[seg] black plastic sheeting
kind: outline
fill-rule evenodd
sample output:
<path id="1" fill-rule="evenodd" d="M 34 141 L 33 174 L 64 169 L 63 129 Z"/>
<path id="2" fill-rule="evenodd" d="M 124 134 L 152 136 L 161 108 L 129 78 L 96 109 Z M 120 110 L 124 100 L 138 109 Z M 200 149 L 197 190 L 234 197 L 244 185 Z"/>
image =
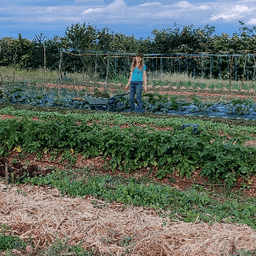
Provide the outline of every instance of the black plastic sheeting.
<path id="1" fill-rule="evenodd" d="M 179 115 L 198 116 L 202 116 L 217 117 L 235 119 L 237 119 L 256 120 L 256 113 L 253 107 L 247 108 L 246 107 L 245 105 L 238 106 L 238 105 L 233 107 L 242 108 L 246 108 L 246 110 L 248 109 L 247 114 L 238 114 L 234 111 L 233 111 L 225 105 L 221 103 L 216 103 L 212 106 L 215 108 L 210 108 L 206 111 L 200 111 L 200 109 L 196 106 L 192 104 L 186 107 L 184 111 L 177 111 L 171 110 L 166 112 L 169 114 Z M 162 112 L 157 111 L 159 112 L 155 112 L 155 114 L 162 114 Z"/>
<path id="2" fill-rule="evenodd" d="M 110 98 L 97 98 L 86 95 L 85 92 L 78 92 L 64 88 L 60 90 L 53 89 L 46 92 L 41 88 L 32 88 L 25 85 L 15 86 L 5 92 L 5 96 L 4 98 L 0 91 L 0 102 L 9 102 L 15 104 L 17 103 L 35 106 L 57 107 L 72 108 L 78 108 L 95 110 L 119 112 L 129 112 L 129 93 L 117 94 Z M 157 114 L 170 114 L 186 116 L 201 116 L 218 117 L 232 119 L 237 119 L 256 120 L 256 105 L 253 101 L 249 100 L 233 99 L 229 102 L 217 102 L 213 103 L 200 101 L 197 97 L 190 102 L 173 97 L 169 98 L 156 94 L 145 94 L 143 97 L 143 109 L 147 112 Z"/>

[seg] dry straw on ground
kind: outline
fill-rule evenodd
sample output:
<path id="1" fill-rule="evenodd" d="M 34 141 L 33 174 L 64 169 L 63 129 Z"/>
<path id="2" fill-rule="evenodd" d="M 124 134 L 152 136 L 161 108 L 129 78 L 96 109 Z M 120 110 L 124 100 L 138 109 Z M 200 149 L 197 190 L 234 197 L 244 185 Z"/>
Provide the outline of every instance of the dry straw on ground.
<path id="1" fill-rule="evenodd" d="M 33 243 L 37 250 L 47 248 L 47 243 L 51 244 L 55 242 L 57 237 L 63 241 L 68 237 L 68 244 L 73 245 L 81 244 L 82 247 L 87 249 L 94 248 L 103 255 L 123 255 L 129 251 L 133 255 L 221 255 L 227 255 L 236 250 L 244 248 L 251 250 L 256 249 L 256 232 L 251 228 L 245 225 L 238 225 L 218 223 L 211 225 L 204 223 L 197 223 L 172 222 L 167 218 L 160 218 L 155 211 L 138 207 L 129 207 L 124 209 L 122 203 L 111 203 L 104 206 L 105 202 L 91 196 L 72 198 L 65 196 L 61 196 L 58 190 L 54 188 L 25 185 L 18 185 L 10 186 L 3 182 L 0 182 L 0 223 L 8 225 L 12 228 L 12 235 L 18 236 L 26 241 L 31 235 Z M 103 206 L 95 208 L 91 200 L 97 200 L 97 204 Z M 128 241 L 127 237 L 133 238 Z"/>

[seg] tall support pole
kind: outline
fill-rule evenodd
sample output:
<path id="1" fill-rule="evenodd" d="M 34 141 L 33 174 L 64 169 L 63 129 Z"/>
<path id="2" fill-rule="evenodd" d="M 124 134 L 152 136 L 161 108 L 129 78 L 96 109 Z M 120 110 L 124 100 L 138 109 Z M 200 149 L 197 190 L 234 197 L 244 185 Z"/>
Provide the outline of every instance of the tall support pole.
<path id="1" fill-rule="evenodd" d="M 107 68 L 106 77 L 105 88 L 105 92 L 107 89 L 108 78 L 109 72 L 109 53 L 108 51 L 107 58 Z"/>
<path id="2" fill-rule="evenodd" d="M 175 73 L 174 72 L 173 67 L 173 54 L 171 54 L 171 74 Z"/>
<path id="3" fill-rule="evenodd" d="M 254 83 L 256 79 L 255 80 L 256 76 L 256 59 L 254 56 L 254 66 L 253 79 Z"/>
<path id="4" fill-rule="evenodd" d="M 98 55 L 96 52 L 95 59 L 95 74 L 94 75 L 96 79 L 97 76 L 97 63 Z"/>
<path id="5" fill-rule="evenodd" d="M 16 68 L 16 64 L 17 52 L 17 48 L 15 49 L 14 62 L 13 76 L 13 80 L 12 83 L 14 86 L 15 80 L 15 76 Z"/>
<path id="6" fill-rule="evenodd" d="M 162 79 L 163 68 L 163 64 L 162 55 L 161 57 L 160 62 L 161 76 L 161 81 Z"/>
<path id="7" fill-rule="evenodd" d="M 62 65 L 62 51 L 60 48 L 60 55 L 59 66 L 59 70 L 58 74 L 59 72 L 58 76 L 59 74 L 58 85 L 58 96 L 59 94 L 60 85 L 61 81 L 61 77 Z"/>
<path id="8" fill-rule="evenodd" d="M 201 56 L 201 84 L 203 84 L 204 72 L 203 67 L 204 69 L 203 53 Z"/>
<path id="9" fill-rule="evenodd" d="M 188 78 L 189 76 L 189 58 L 186 54 L 186 71 Z"/>
<path id="10" fill-rule="evenodd" d="M 229 90 L 231 90 L 232 82 L 232 69 L 234 56 L 231 56 L 230 63 L 230 68 L 229 83 Z"/>
<path id="11" fill-rule="evenodd" d="M 213 73 L 213 56 L 211 56 L 210 59 L 210 75 L 211 83 L 212 85 Z"/>
<path id="12" fill-rule="evenodd" d="M 202 80 L 204 76 L 204 72 L 203 68 L 204 66 L 203 55 L 201 55 L 201 69 L 202 67 L 201 72 L 201 78 Z"/>
<path id="13" fill-rule="evenodd" d="M 247 70 L 247 74 L 246 79 L 248 82 L 250 78 L 249 77 L 249 69 L 250 61 L 250 57 L 248 54 L 248 59 L 247 63 L 248 61 Z"/>
<path id="14" fill-rule="evenodd" d="M 221 73 L 222 61 L 222 56 L 220 56 L 218 66 L 219 70 L 218 79 L 222 79 Z"/>
<path id="15" fill-rule="evenodd" d="M 238 63 L 238 59 L 236 56 L 235 61 L 235 80 L 238 81 L 238 76 L 237 69 Z"/>
<path id="16" fill-rule="evenodd" d="M 244 65 L 242 79 L 242 88 L 244 85 L 244 79 L 246 70 L 247 56 L 245 56 Z"/>
<path id="17" fill-rule="evenodd" d="M 44 52 L 44 90 L 45 92 L 46 78 L 46 50 L 45 43 L 43 44 Z"/>

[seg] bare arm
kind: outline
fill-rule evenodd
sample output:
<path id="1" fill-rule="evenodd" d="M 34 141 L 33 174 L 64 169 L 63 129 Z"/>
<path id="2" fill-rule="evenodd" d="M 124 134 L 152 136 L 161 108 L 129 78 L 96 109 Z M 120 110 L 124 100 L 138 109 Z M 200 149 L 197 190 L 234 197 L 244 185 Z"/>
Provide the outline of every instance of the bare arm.
<path id="1" fill-rule="evenodd" d="M 143 89 L 146 94 L 147 91 L 147 78 L 146 71 L 143 71 L 143 79 L 144 85 Z"/>
<path id="2" fill-rule="evenodd" d="M 125 88 L 126 92 L 127 91 L 131 81 L 132 76 L 132 72 L 131 70 L 129 80 Z"/>

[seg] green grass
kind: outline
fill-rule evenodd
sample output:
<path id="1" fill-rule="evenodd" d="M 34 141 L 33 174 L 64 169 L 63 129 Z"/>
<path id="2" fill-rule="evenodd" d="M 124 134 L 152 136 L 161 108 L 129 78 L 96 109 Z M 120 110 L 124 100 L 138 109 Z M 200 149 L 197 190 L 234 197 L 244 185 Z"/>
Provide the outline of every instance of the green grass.
<path id="1" fill-rule="evenodd" d="M 37 117 L 45 121 L 53 120 L 61 120 L 68 117 L 72 118 L 75 121 L 81 121 L 92 122 L 96 120 L 99 124 L 106 125 L 120 125 L 131 124 L 129 125 L 140 124 L 153 125 L 159 127 L 172 127 L 176 129 L 180 128 L 184 124 L 193 122 L 190 120 L 194 118 L 193 123 L 198 124 L 201 129 L 204 130 L 215 133 L 222 132 L 227 133 L 232 136 L 245 140 L 255 139 L 254 135 L 256 131 L 255 127 L 256 123 L 254 120 L 249 122 L 245 121 L 221 120 L 223 122 L 219 122 L 215 119 L 212 119 L 212 121 L 208 121 L 201 119 L 198 117 L 175 117 L 169 118 L 169 116 L 161 115 L 163 116 L 149 115 L 136 115 L 107 112 L 95 112 L 75 113 L 74 114 L 75 110 L 60 110 L 65 112 L 61 113 L 57 111 L 47 112 L 45 108 L 40 111 L 27 110 L 23 109 L 16 109 L 14 105 L 12 105 L 9 107 L 0 108 L 0 114 L 11 115 L 18 117 L 29 117 L 27 118 Z M 27 109 L 37 109 L 31 106 Z M 23 108 L 26 106 L 22 105 L 21 107 Z"/>
<path id="2" fill-rule="evenodd" d="M 29 184 L 46 184 L 58 188 L 63 195 L 78 196 L 82 196 L 88 194 L 105 198 L 106 205 L 113 201 L 119 201 L 124 203 L 124 208 L 130 205 L 141 205 L 155 209 L 160 217 L 168 217 L 173 221 L 181 220 L 187 222 L 194 222 L 196 218 L 198 221 L 213 224 L 217 222 L 246 224 L 256 228 L 255 214 L 256 204 L 256 200 L 252 198 L 247 197 L 243 189 L 233 192 L 225 187 L 217 190 L 214 186 L 208 189 L 204 186 L 200 185 L 195 185 L 183 191 L 173 189 L 168 190 L 169 185 L 164 185 L 160 184 L 149 177 L 150 173 L 140 178 L 131 177 L 127 179 L 120 175 L 115 176 L 111 175 L 99 175 L 96 169 L 82 168 L 81 169 L 62 171 L 58 170 L 54 173 L 43 178 L 33 178 L 22 181 Z M 55 243 L 51 245 L 45 250 L 38 252 L 38 255 L 70 255 L 68 254 L 89 256 L 96 255 L 91 251 L 85 251 L 79 246 L 71 246 L 67 245 L 67 240 L 62 242 L 57 239 Z M 10 236 L 0 237 L 0 242 L 7 239 L 17 241 L 12 245 L 5 246 L 1 251 L 7 251 L 7 255 L 12 255 L 11 249 L 23 250 L 27 244 L 28 246 L 31 242 L 26 243 Z M 153 197 L 159 193 L 155 198 L 161 198 L 168 197 L 173 198 L 166 207 L 161 207 L 161 202 L 157 207 L 157 202 Z M 256 255 L 256 250 L 252 252 L 243 249 L 243 250 L 236 251 L 236 255 L 247 256 Z M 131 239 L 124 238 L 122 242 L 124 246 L 131 243 Z M 97 205 L 97 201 L 91 200 L 95 207 L 102 207 L 102 205 Z M 146 205 L 142 203 L 146 197 L 148 197 Z M 105 185 L 112 187 L 109 190 Z M 66 181 L 70 184 L 66 187 Z M 141 195 L 138 193 L 141 189 Z"/>
<path id="3" fill-rule="evenodd" d="M 173 73 L 154 71 L 152 72 L 148 71 L 147 74 L 148 85 L 161 86 L 159 87 L 170 85 L 174 86 L 178 84 L 180 86 L 184 85 L 187 89 L 190 87 L 196 89 L 200 88 L 203 89 L 208 88 L 212 89 L 214 83 L 214 88 L 221 89 L 229 87 L 229 81 L 221 79 L 209 79 L 200 77 L 196 78 L 191 75 L 187 75 L 186 73 Z M 59 74 L 57 70 L 50 70 L 46 69 L 46 74 L 43 69 L 31 70 L 17 69 L 14 73 L 14 68 L 10 67 L 0 67 L 0 72 L 3 77 L 2 82 L 4 83 L 13 81 L 14 74 L 15 72 L 15 82 L 24 82 L 30 84 L 44 84 L 44 76 L 46 83 L 58 83 L 59 78 Z M 84 74 L 76 72 L 77 73 L 66 73 L 66 77 L 64 77 L 64 72 L 61 73 L 63 77 L 61 81 L 62 84 L 75 84 L 82 85 L 86 83 L 91 81 L 96 82 L 105 82 L 105 77 L 100 79 L 98 75 L 91 74 L 85 73 Z M 120 83 L 125 84 L 128 82 L 128 78 L 131 70 L 127 70 L 127 71 L 121 74 L 116 74 L 109 76 L 108 82 L 118 84 Z M 243 86 L 242 85 L 242 81 L 238 81 L 232 80 L 232 86 L 234 89 L 241 88 L 245 90 L 255 89 L 256 85 L 255 81 L 244 81 Z"/>
<path id="4" fill-rule="evenodd" d="M 247 197 L 243 189 L 233 192 L 224 186 L 217 190 L 214 186 L 207 188 L 201 185 L 195 185 L 183 191 L 180 191 L 172 188 L 168 189 L 170 185 L 162 185 L 150 178 L 150 172 L 146 175 L 139 178 L 131 177 L 127 179 L 120 175 L 100 175 L 96 169 L 83 168 L 79 169 L 72 169 L 64 171 L 56 170 L 56 172 L 45 177 L 28 178 L 21 181 L 28 184 L 46 184 L 58 188 L 63 195 L 78 196 L 82 196 L 88 194 L 105 198 L 106 206 L 113 201 L 119 201 L 124 203 L 124 208 L 132 204 L 136 206 L 150 207 L 157 210 L 159 217 L 168 217 L 173 221 L 177 221 L 194 222 L 195 220 L 212 224 L 216 222 L 248 224 L 255 229 L 256 227 L 255 215 L 256 209 L 256 200 L 252 198 Z M 69 246 L 67 240 L 63 242 L 56 239 L 56 242 L 52 244 L 45 250 L 38 252 L 38 255 L 78 255 L 89 256 L 98 255 L 91 251 L 86 251 L 79 246 Z M 31 244 L 31 241 L 26 243 L 22 241 L 16 240 L 10 236 L 4 238 L 0 236 L 0 244 L 2 239 L 6 239 L 18 241 L 13 245 L 2 248 L 2 251 L 7 251 L 7 255 L 13 255 L 10 251 L 14 248 L 18 250 L 24 250 L 25 246 Z M 256 255 L 256 250 L 250 251 L 244 249 L 235 252 L 235 255 L 246 256 Z M 164 208 L 161 204 L 161 199 L 166 197 L 173 198 Z M 132 243 L 132 238 L 128 238 L 124 237 L 121 243 L 125 246 Z M 98 206 L 96 201 L 91 200 L 95 207 L 102 207 L 102 204 Z"/>
<path id="5" fill-rule="evenodd" d="M 171 187 L 154 181 L 148 176 L 138 179 L 132 176 L 126 179 L 121 176 L 105 175 L 100 175 L 87 169 L 63 171 L 57 170 L 51 174 L 49 174 L 45 177 L 24 178 L 20 182 L 35 185 L 47 185 L 57 187 L 63 195 L 76 196 L 74 197 L 89 195 L 97 196 L 105 199 L 107 203 L 114 201 L 118 201 L 128 205 L 148 207 L 158 210 L 159 216 L 168 217 L 173 221 L 182 220 L 186 222 L 193 222 L 197 219 L 199 221 L 211 224 L 215 222 L 236 223 L 246 224 L 256 229 L 256 199 L 246 197 L 243 187 L 238 191 L 232 192 L 224 185 L 220 194 L 213 185 L 210 191 L 201 185 L 194 185 L 184 191 L 177 190 Z M 167 215 L 167 211 L 171 212 Z"/>

